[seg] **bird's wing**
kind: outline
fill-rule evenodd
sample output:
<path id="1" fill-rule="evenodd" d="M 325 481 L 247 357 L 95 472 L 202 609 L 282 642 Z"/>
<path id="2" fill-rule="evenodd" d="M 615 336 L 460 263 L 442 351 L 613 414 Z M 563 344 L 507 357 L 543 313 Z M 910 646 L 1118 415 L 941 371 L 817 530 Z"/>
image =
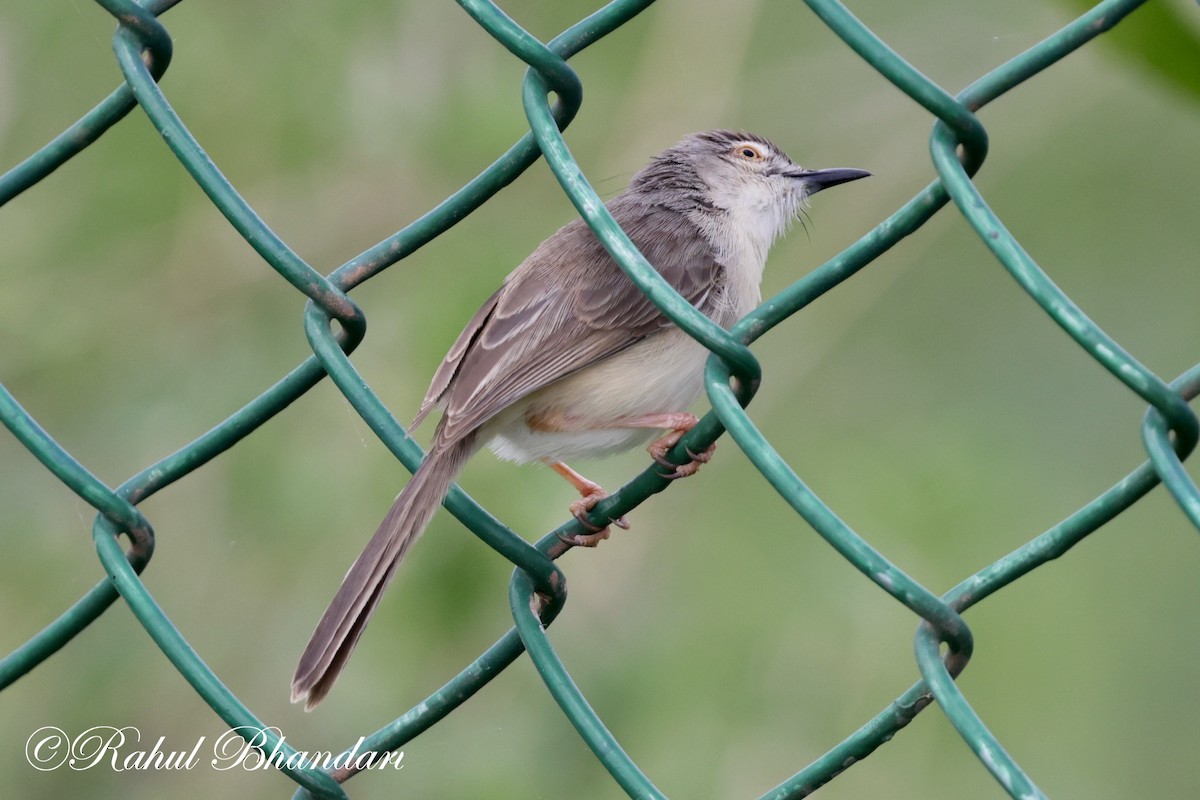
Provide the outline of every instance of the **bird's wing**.
<path id="1" fill-rule="evenodd" d="M 504 289 L 503 286 L 486 300 L 461 332 L 436 371 L 416 416 L 408 429 L 410 433 L 415 430 L 446 393 L 460 366 L 465 355 L 490 317 Z"/>
<path id="2" fill-rule="evenodd" d="M 439 435 L 443 441 L 454 441 L 479 427 L 514 401 L 628 347 L 656 331 L 672 325 L 619 268 L 585 224 L 577 219 L 548 239 L 507 279 L 501 289 L 486 302 L 457 340 L 433 380 L 418 420 L 438 401 L 445 400 L 445 416 Z M 716 254 L 696 227 L 680 213 L 619 198 L 608 205 L 615 218 L 652 265 L 688 301 L 704 310 L 719 291 L 723 273 Z"/>

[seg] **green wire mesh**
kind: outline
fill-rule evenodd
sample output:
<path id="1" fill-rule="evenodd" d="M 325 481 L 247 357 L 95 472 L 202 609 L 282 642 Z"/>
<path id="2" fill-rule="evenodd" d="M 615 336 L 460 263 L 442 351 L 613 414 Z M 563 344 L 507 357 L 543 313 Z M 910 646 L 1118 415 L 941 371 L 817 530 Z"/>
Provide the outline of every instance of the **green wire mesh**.
<path id="1" fill-rule="evenodd" d="M 779 799 L 805 796 L 878 748 L 928 706 L 935 703 L 1010 797 L 1041 797 L 1041 792 L 986 727 L 954 682 L 972 655 L 972 635 L 961 612 L 1073 547 L 1162 482 L 1193 525 L 1200 529 L 1200 493 L 1181 463 L 1198 443 L 1200 424 L 1187 403 L 1200 392 L 1200 364 L 1170 382 L 1155 375 L 1094 324 L 1045 274 L 1001 223 L 970 180 L 987 156 L 988 137 L 975 112 L 1120 22 L 1142 0 L 1107 0 L 953 96 L 897 55 L 838 2 L 807 0 L 814 13 L 857 54 L 936 118 L 929 144 L 936 180 L 849 248 L 784 290 L 726 332 L 692 308 L 654 271 L 610 217 L 560 136 L 581 107 L 583 85 L 566 60 L 629 22 L 653 0 L 615 0 L 543 44 L 487 0 L 458 0 L 462 7 L 487 33 L 528 66 L 522 99 L 530 131 L 489 167 L 418 220 L 323 277 L 269 229 L 205 154 L 157 86 L 171 60 L 172 39 L 157 18 L 179 0 L 96 0 L 119 21 L 113 47 L 125 82 L 83 118 L 0 179 L 0 205 L 9 202 L 90 145 L 137 106 L 145 113 L 176 157 L 235 229 L 278 274 L 308 298 L 303 327 L 314 354 L 261 395 L 198 439 L 110 489 L 54 440 L 5 388 L 0 387 L 0 418 L 17 439 L 54 475 L 97 511 L 93 540 L 108 577 L 0 664 L 0 687 L 6 687 L 50 657 L 121 598 L 195 692 L 232 728 L 269 733 L 255 744 L 284 753 L 282 770 L 300 786 L 297 797 L 346 797 L 341 784 L 356 773 L 353 767 L 329 773 L 287 760 L 295 752 L 228 689 L 178 631 L 139 578 L 153 556 L 155 534 L 137 506 L 151 495 L 188 475 L 263 425 L 328 375 L 375 434 L 410 471 L 423 455 L 348 359 L 365 334 L 366 318 L 346 293 L 448 230 L 544 156 L 569 199 L 626 272 L 662 311 L 711 351 L 705 383 L 712 410 L 676 447 L 672 458 L 680 463 L 727 432 L 781 497 L 852 565 L 918 617 L 916 660 L 922 679 L 849 737 L 762 797 Z M 939 596 L 909 577 L 859 536 L 808 488 L 746 414 L 762 373 L 749 344 L 863 268 L 952 202 L 982 241 L 1036 304 L 1103 368 L 1148 405 L 1141 431 L 1149 459 L 1107 491 L 1053 527 Z M 515 566 L 508 595 L 515 627 L 443 687 L 359 744 L 359 750 L 395 751 L 448 715 L 526 651 L 561 710 L 629 797 L 665 797 L 625 752 L 588 704 L 545 634 L 566 600 L 566 579 L 554 562 L 567 548 L 557 534 L 583 532 L 574 519 L 530 546 L 456 487 L 445 501 L 450 513 Z M 651 466 L 594 510 L 595 520 L 618 517 L 670 485 Z"/>

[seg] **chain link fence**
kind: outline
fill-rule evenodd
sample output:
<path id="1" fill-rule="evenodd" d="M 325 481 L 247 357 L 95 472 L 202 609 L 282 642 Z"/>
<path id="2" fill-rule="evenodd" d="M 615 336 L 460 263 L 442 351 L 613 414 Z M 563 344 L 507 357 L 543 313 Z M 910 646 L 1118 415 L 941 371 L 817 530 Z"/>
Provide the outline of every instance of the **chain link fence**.
<path id="1" fill-rule="evenodd" d="M 986 159 L 989 137 L 976 112 L 1118 24 L 1143 2 L 1106 0 L 953 96 L 926 77 L 838 3 L 807 0 L 812 11 L 860 57 L 933 116 L 930 152 L 936 177 L 927 187 L 847 249 L 774 296 L 728 332 L 718 329 L 670 289 L 616 226 L 561 137 L 582 106 L 583 84 L 567 60 L 631 23 L 652 0 L 615 0 L 544 43 L 486 0 L 459 0 L 464 11 L 499 44 L 528 66 L 522 97 L 530 131 L 489 167 L 406 228 L 355 256 L 327 275 L 311 266 L 267 226 L 207 155 L 157 85 L 172 61 L 172 36 L 157 18 L 178 1 L 96 0 L 119 22 L 113 48 L 125 82 L 88 114 L 0 178 L 0 205 L 15 199 L 82 152 L 135 109 L 146 115 L 174 155 L 232 226 L 279 276 L 307 298 L 303 328 L 313 354 L 250 403 L 189 444 L 111 488 L 53 438 L 10 392 L 0 387 L 0 419 L 30 454 L 96 511 L 92 539 L 108 576 L 0 664 L 0 686 L 7 687 L 60 650 L 120 599 L 188 683 L 230 728 L 254 733 L 253 744 L 279 756 L 278 768 L 299 785 L 297 797 L 346 797 L 345 782 L 360 770 L 352 765 L 326 771 L 313 766 L 223 683 L 180 632 L 140 579 L 156 548 L 152 523 L 138 506 L 234 446 L 328 377 L 405 468 L 415 470 L 422 454 L 348 357 L 365 338 L 367 318 L 348 293 L 452 228 L 543 156 L 571 201 L 631 277 L 659 308 L 712 352 L 705 375 L 711 410 L 672 454 L 679 462 L 727 434 L 784 501 L 858 571 L 914 614 L 916 663 L 922 678 L 846 739 L 761 796 L 780 799 L 806 796 L 879 748 L 931 704 L 949 720 L 978 760 L 1011 797 L 1041 797 L 1041 792 L 975 712 L 955 680 L 971 660 L 974 643 L 962 612 L 1070 549 L 1163 483 L 1190 523 L 1200 529 L 1200 493 L 1182 464 L 1200 437 L 1200 425 L 1188 404 L 1200 391 L 1200 365 L 1170 379 L 1158 376 L 1090 320 L 1019 244 L 971 181 Z M 921 585 L 859 535 L 806 485 L 747 412 L 764 376 L 750 344 L 867 266 L 950 204 L 1033 302 L 1091 358 L 1146 406 L 1141 432 L 1149 460 L 1068 517 L 942 594 Z M 456 487 L 445 507 L 480 539 L 515 566 L 508 596 L 514 627 L 436 692 L 354 746 L 359 751 L 397 751 L 466 702 L 524 653 L 528 653 L 546 688 L 599 761 L 629 797 L 665 796 L 627 753 L 588 703 L 545 633 L 565 604 L 567 577 L 554 562 L 568 549 L 559 536 L 584 531 L 574 519 L 530 545 Z M 596 509 L 601 518 L 627 513 L 670 485 L 651 465 Z"/>

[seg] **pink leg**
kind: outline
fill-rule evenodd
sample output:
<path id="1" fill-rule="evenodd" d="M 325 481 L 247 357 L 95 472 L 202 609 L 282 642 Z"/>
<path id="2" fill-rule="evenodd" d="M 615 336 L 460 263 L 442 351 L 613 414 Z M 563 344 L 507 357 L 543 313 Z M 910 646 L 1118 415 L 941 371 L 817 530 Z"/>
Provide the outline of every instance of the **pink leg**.
<path id="1" fill-rule="evenodd" d="M 588 534 L 562 538 L 570 543 L 579 546 L 595 547 L 600 541 L 608 538 L 610 532 L 608 526 L 598 528 L 587 519 L 587 515 L 599 501 L 609 496 L 600 485 L 586 478 L 563 462 L 544 460 L 549 467 L 568 481 L 581 494 L 581 499 L 572 503 L 569 508 L 571 514 L 592 532 Z M 630 523 L 623 516 L 610 522 L 627 531 Z"/>
<path id="2" fill-rule="evenodd" d="M 647 450 L 656 462 L 671 469 L 671 473 L 660 473 L 664 478 L 672 479 L 690 476 L 711 459 L 716 447 L 715 443 L 700 453 L 687 452 L 692 461 L 683 465 L 676 465 L 666 459 L 666 454 L 699 420 L 696 416 L 686 412 L 673 412 L 657 413 L 607 420 L 599 427 L 592 421 L 551 412 L 539 412 L 526 417 L 526 422 L 532 430 L 547 432 L 565 432 L 620 428 L 670 429 L 670 432 L 651 443 Z M 541 459 L 552 469 L 567 480 L 581 494 L 581 499 L 571 504 L 570 511 L 592 533 L 564 539 L 570 543 L 582 546 L 595 546 L 610 535 L 608 527 L 598 528 L 587 520 L 587 515 L 607 494 L 599 485 L 583 476 L 562 462 Z M 623 516 L 610 522 L 624 529 L 630 528 L 627 519 Z"/>
<path id="3" fill-rule="evenodd" d="M 669 428 L 670 432 L 651 443 L 647 449 L 656 462 L 674 470 L 670 473 L 663 473 L 663 477 L 673 479 L 690 476 L 698 471 L 701 465 L 710 461 L 716 449 L 715 442 L 701 453 L 687 452 L 692 461 L 682 465 L 676 465 L 666 459 L 666 455 L 682 437 L 698 423 L 699 419 L 690 413 L 676 412 L 675 413 L 653 414 L 619 420 L 611 427 L 630 427 Z"/>

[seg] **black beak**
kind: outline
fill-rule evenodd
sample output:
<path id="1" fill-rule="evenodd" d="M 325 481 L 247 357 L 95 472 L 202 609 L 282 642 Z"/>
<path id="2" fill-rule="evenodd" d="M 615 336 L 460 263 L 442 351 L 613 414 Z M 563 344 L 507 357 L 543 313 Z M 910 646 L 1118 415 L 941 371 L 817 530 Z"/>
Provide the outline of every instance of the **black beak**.
<path id="1" fill-rule="evenodd" d="M 864 170 L 849 168 L 834 168 L 815 170 L 798 168 L 793 170 L 784 171 L 782 174 L 787 177 L 803 180 L 808 188 L 808 193 L 813 194 L 823 189 L 870 176 L 870 172 Z"/>

